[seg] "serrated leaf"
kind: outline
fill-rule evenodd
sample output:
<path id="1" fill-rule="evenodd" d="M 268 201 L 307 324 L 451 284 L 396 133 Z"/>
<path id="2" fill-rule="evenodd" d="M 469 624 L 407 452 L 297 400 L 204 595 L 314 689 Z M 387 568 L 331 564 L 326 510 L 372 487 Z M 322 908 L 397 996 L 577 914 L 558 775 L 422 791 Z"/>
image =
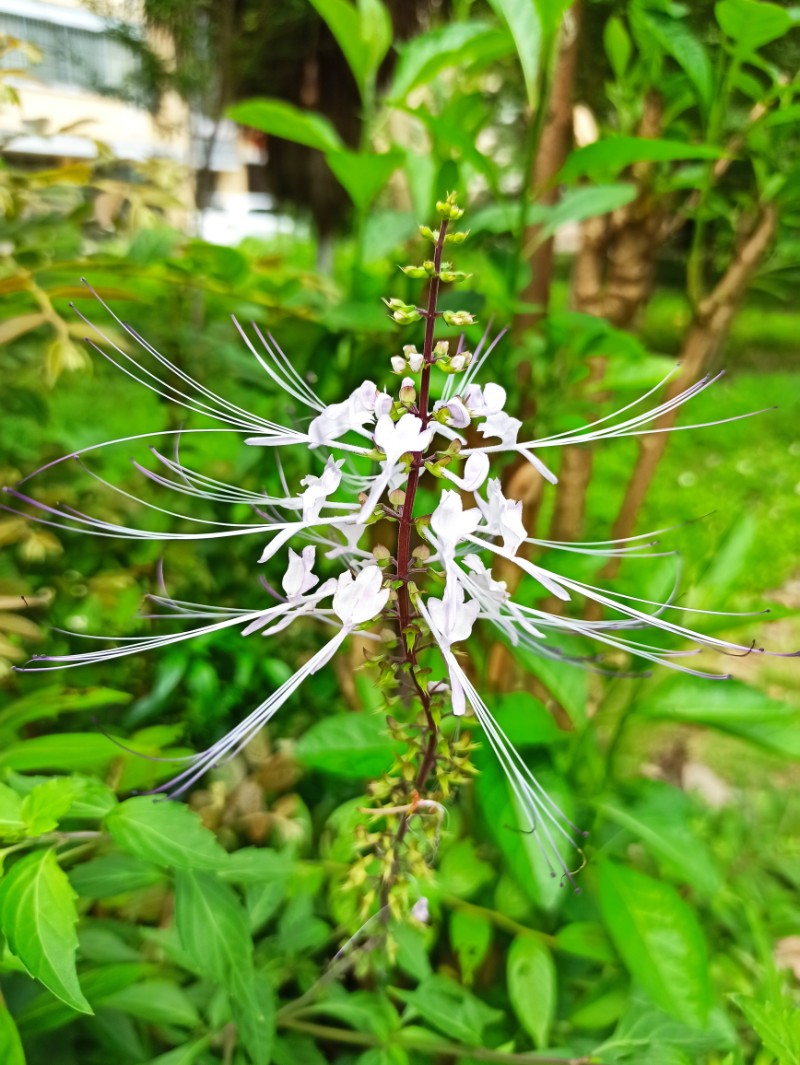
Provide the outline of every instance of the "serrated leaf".
<path id="1" fill-rule="evenodd" d="M 22 799 L 15 791 L 6 784 L 0 783 L 0 840 L 7 841 L 13 841 L 22 837 L 25 833 L 26 826 L 21 814 Z"/>
<path id="2" fill-rule="evenodd" d="M 354 779 L 377 777 L 390 767 L 397 745 L 387 732 L 385 720 L 381 715 L 372 714 L 345 713 L 326 717 L 307 730 L 296 744 L 295 756 L 302 764 L 329 774 Z"/>
<path id="3" fill-rule="evenodd" d="M 341 139 L 331 123 L 321 115 L 314 112 L 302 110 L 282 100 L 269 98 L 255 98 L 234 105 L 227 110 L 227 116 L 234 121 L 274 136 L 307 146 L 324 152 L 340 150 L 343 146 Z"/>
<path id="4" fill-rule="evenodd" d="M 711 991 L 706 942 L 695 914 L 674 888 L 632 869 L 606 862 L 600 866 L 599 899 L 603 918 L 618 951 L 630 972 L 657 1005 L 686 1024 L 700 1027 L 705 1024 L 710 1009 Z"/>
<path id="5" fill-rule="evenodd" d="M 422 981 L 416 989 L 411 991 L 396 988 L 393 995 L 413 1008 L 415 1012 L 431 1025 L 451 1038 L 471 1046 L 479 1046 L 483 1041 L 484 1028 L 502 1019 L 502 1012 L 489 1007 L 474 995 L 453 981 L 439 975 L 432 975 Z"/>
<path id="6" fill-rule="evenodd" d="M 768 1051 L 776 1057 L 779 1065 L 800 1065 L 800 1015 L 795 1005 L 787 998 L 784 1002 L 759 1001 L 751 997 L 736 993 L 730 997 L 743 1013 L 749 1023 L 754 1029 Z"/>
<path id="7" fill-rule="evenodd" d="M 530 1036 L 536 1048 L 541 1049 L 548 1045 L 550 1032 L 555 1015 L 557 994 L 555 965 L 549 950 L 542 942 L 531 936 L 517 936 L 509 950 L 507 962 L 507 974 L 509 997 L 520 1024 Z"/>
<path id="8" fill-rule="evenodd" d="M 220 869 L 226 864 L 228 856 L 215 837 L 203 824 L 199 816 L 188 807 L 178 802 L 141 796 L 127 800 L 114 809 L 105 820 L 106 827 L 120 847 L 131 854 L 162 867 L 181 869 Z"/>
<path id="9" fill-rule="evenodd" d="M 679 64 L 694 87 L 701 105 L 706 109 L 710 106 L 714 90 L 714 76 L 711 62 L 703 44 L 694 34 L 684 20 L 672 17 L 660 11 L 644 9 L 641 16 L 651 36 L 665 52 Z"/>
<path id="10" fill-rule="evenodd" d="M 78 942 L 75 928 L 78 918 L 75 902 L 76 896 L 66 875 L 60 867 L 52 850 L 42 850 L 26 856 L 13 865 L 0 884 L 0 923 L 11 950 L 33 976 L 39 980 L 57 997 L 77 1011 L 93 1013 L 78 982 L 75 959 Z"/>
<path id="11" fill-rule="evenodd" d="M 52 831 L 71 808 L 77 789 L 76 783 L 69 778 L 53 778 L 35 787 L 23 800 L 21 812 L 29 836 L 37 836 Z"/>
<path id="12" fill-rule="evenodd" d="M 175 919 L 182 947 L 192 959 L 219 982 L 226 984 L 234 971 L 252 956 L 252 943 L 246 911 L 235 891 L 212 873 L 195 870 L 179 870 L 176 875 Z"/>

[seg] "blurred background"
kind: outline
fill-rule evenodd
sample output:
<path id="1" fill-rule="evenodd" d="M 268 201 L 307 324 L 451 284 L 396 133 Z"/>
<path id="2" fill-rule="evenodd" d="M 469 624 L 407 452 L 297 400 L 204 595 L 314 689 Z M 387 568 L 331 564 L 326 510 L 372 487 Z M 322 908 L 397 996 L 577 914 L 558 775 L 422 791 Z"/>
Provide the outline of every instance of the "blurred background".
<path id="1" fill-rule="evenodd" d="M 682 606 L 769 616 L 685 616 L 702 631 L 787 653 L 800 647 L 800 389 L 799 8 L 760 0 L 357 0 L 154 0 L 90 3 L 0 0 L 0 366 L 0 481 L 7 486 L 61 455 L 104 440 L 205 423 L 130 379 L 127 357 L 146 358 L 80 279 L 184 372 L 243 407 L 280 421 L 303 418 L 244 349 L 229 316 L 268 330 L 327 403 L 389 368 L 389 357 L 420 337 L 391 323 L 380 297 L 419 300 L 419 285 L 396 268 L 420 257 L 419 223 L 432 224 L 436 200 L 458 191 L 470 240 L 453 250 L 456 268 L 475 275 L 440 304 L 476 314 L 467 342 L 508 329 L 486 372 L 510 391 L 509 409 L 541 436 L 602 417 L 654 387 L 679 363 L 665 393 L 722 369 L 726 376 L 659 427 L 717 421 L 769 407 L 753 420 L 563 450 L 556 489 L 511 463 L 504 473 L 506 493 L 523 500 L 530 533 L 554 541 L 604 541 L 671 527 L 659 541 L 672 556 L 636 562 L 542 551 L 543 564 L 650 601 L 676 593 Z M 430 885 L 431 923 L 406 928 L 379 976 L 360 962 L 343 975 L 322 1029 L 279 1010 L 309 989 L 360 922 L 358 891 L 346 880 L 366 785 L 393 765 L 379 694 L 357 655 L 314 677 L 243 757 L 205 781 L 188 799 L 229 852 L 257 846 L 283 861 L 268 883 L 239 885 L 258 964 L 279 1002 L 272 1050 L 255 1052 L 235 1039 L 218 982 L 197 970 L 171 941 L 172 884 L 163 877 L 124 876 L 101 849 L 66 863 L 80 912 L 78 971 L 97 1016 L 79 1018 L 34 984 L 7 952 L 0 973 L 18 1062 L 336 1062 L 381 1065 L 447 1061 L 536 1061 L 535 1053 L 654 1065 L 798 1065 L 800 682 L 794 658 L 700 656 L 697 664 L 735 679 L 707 682 L 608 653 L 584 669 L 504 647 L 486 632 L 471 669 L 526 761 L 590 832 L 579 897 L 557 888 L 518 818 L 502 775 L 483 750 L 475 755 L 481 774 L 455 798 Z M 121 797 L 172 775 L 173 767 L 120 750 L 103 731 L 149 756 L 176 756 L 208 746 L 320 646 L 313 625 L 260 644 L 228 634 L 64 674 L 25 676 L 12 671 L 33 653 L 68 653 L 79 634 L 134 635 L 156 631 L 141 604 L 162 578 L 179 598 L 251 607 L 263 599 L 250 542 L 154 543 L 73 537 L 8 511 L 0 520 L 0 779 L 22 795 L 54 773 L 100 781 Z M 39 479 L 36 497 L 138 527 L 180 528 L 68 461 Z M 279 491 L 278 473 L 265 456 L 221 435 L 183 441 L 185 461 L 226 482 Z M 131 464 L 149 459 L 146 439 L 91 456 L 90 469 L 119 490 L 166 506 Z M 104 331 L 115 366 L 86 344 L 82 314 Z M 290 484 L 313 468 L 305 452 L 286 462 Z M 274 559 L 264 576 L 277 584 L 283 565 Z"/>

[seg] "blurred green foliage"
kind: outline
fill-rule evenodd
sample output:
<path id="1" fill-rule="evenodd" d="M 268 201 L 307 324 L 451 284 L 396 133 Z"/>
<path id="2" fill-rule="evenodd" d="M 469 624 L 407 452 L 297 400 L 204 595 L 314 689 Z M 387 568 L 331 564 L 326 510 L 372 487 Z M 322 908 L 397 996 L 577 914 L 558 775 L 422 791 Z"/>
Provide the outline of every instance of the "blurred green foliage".
<path id="1" fill-rule="evenodd" d="M 733 662 L 736 679 L 721 685 L 662 672 L 646 679 L 604 676 L 518 653 L 514 689 L 490 695 L 498 719 L 534 771 L 590 836 L 577 896 L 550 877 L 489 751 L 477 751 L 478 776 L 451 807 L 427 895 L 431 921 L 397 923 L 386 957 L 360 951 L 369 926 L 352 942 L 358 900 L 345 890 L 366 783 L 391 765 L 394 746 L 375 707 L 370 677 L 347 662 L 315 676 L 262 738 L 179 805 L 137 795 L 173 774 L 169 761 L 209 742 L 316 648 L 318 633 L 307 627 L 263 646 L 226 635 L 45 680 L 4 672 L 0 715 L 1 971 L 0 1060 L 9 1064 L 232 1065 L 377 1065 L 557 1059 L 655 1065 L 798 1065 L 797 977 L 800 972 L 800 807 L 791 801 L 800 748 L 799 679 L 791 660 Z M 96 320 L 97 304 L 76 280 L 84 274 L 106 301 L 179 366 L 239 404 L 291 418 L 295 413 L 243 350 L 228 315 L 265 324 L 324 399 L 334 401 L 399 345 L 378 297 L 414 292 L 394 267 L 443 188 L 469 190 L 478 201 L 460 266 L 476 273 L 470 308 L 503 324 L 529 311 L 530 256 L 565 222 L 580 225 L 636 207 L 675 223 L 676 240 L 659 245 L 654 277 L 629 323 L 574 307 L 574 286 L 560 263 L 545 317 L 498 348 L 491 375 L 513 391 L 524 366 L 531 382 L 517 396 L 537 429 L 556 429 L 622 404 L 657 382 L 718 284 L 726 279 L 759 213 L 777 210 L 776 249 L 739 296 L 727 350 L 738 372 L 695 402 L 697 422 L 780 402 L 756 421 L 676 436 L 639 517 L 640 529 L 682 524 L 667 540 L 682 550 L 681 601 L 698 609 L 749 611 L 770 603 L 775 621 L 761 638 L 762 618 L 739 618 L 735 630 L 789 651 L 798 637 L 795 530 L 800 514 L 797 472 L 797 314 L 780 303 L 796 279 L 796 85 L 781 64 L 797 11 L 756 0 L 723 0 L 700 27 L 682 5 L 641 0 L 585 5 L 589 26 L 601 21 L 605 55 L 591 39 L 599 139 L 565 159 L 556 202 L 541 201 L 528 179 L 558 53 L 563 2 L 469 4 L 399 47 L 390 81 L 377 77 L 393 37 L 380 1 L 314 0 L 350 65 L 363 104 L 364 138 L 353 151 L 323 119 L 271 98 L 237 104 L 235 118 L 320 151 L 353 203 L 353 230 L 335 246 L 333 273 L 317 272 L 314 242 L 288 239 L 211 247 L 163 221 L 176 204 L 173 175 L 151 169 L 112 183 L 100 161 L 35 173 L 0 167 L 5 222 L 0 277 L 4 371 L 0 479 L 8 484 L 53 458 L 99 441 L 194 424 L 80 343 L 87 330 L 68 305 Z M 150 632 L 142 601 L 162 573 L 156 545 L 63 537 L 10 515 L 0 521 L 0 657 L 10 665 L 46 641 L 53 654 L 71 646 L 61 628 L 88 635 Z M 241 606 L 258 593 L 249 550 L 176 543 L 162 569 L 171 594 Z M 598 453 L 585 500 L 588 539 L 606 539 L 637 451 L 625 440 Z M 276 470 L 223 437 L 185 436 L 180 448 L 209 474 L 253 488 L 278 485 Z M 136 521 L 137 507 L 69 462 L 47 474 L 46 498 L 120 522 Z M 617 587 L 649 599 L 668 594 L 676 574 L 672 558 L 623 566 Z M 141 491 L 131 459 L 147 456 L 147 440 L 124 443 L 90 465 L 122 491 Z M 658 136 L 639 136 L 645 102 L 657 89 L 664 107 Z M 596 562 L 575 555 L 575 575 L 601 580 Z M 488 641 L 472 667 L 485 684 L 492 650 Z M 124 368 L 125 339 L 113 323 L 108 331 Z M 602 384 L 591 383 L 589 361 L 604 358 Z M 732 619 L 707 619 L 711 630 L 734 632 Z M 538 514 L 546 529 L 555 504 L 549 496 Z"/>

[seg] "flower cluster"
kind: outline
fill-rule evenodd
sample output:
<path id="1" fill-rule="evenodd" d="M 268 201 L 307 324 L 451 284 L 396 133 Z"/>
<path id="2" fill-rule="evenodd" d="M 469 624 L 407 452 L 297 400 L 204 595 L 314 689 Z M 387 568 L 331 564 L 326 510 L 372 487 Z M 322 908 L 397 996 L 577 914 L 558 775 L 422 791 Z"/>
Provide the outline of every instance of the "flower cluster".
<path id="1" fill-rule="evenodd" d="M 114 646 L 57 657 L 37 656 L 27 668 L 35 670 L 62 668 L 137 654 L 226 629 L 237 629 L 244 638 L 273 636 L 299 619 L 312 619 L 333 632 L 329 640 L 288 679 L 211 748 L 193 756 L 164 790 L 176 796 L 195 784 L 208 770 L 235 756 L 312 674 L 327 664 L 353 632 L 381 647 L 393 630 L 399 669 L 420 703 L 433 733 L 413 782 L 421 790 L 434 765 L 437 723 L 431 705 L 446 692 L 452 715 L 475 714 L 554 870 L 572 879 L 562 856 L 564 838 L 577 847 L 577 831 L 536 780 L 503 731 L 460 654 L 477 626 L 490 626 L 508 643 L 554 659 L 565 657 L 554 639 L 561 633 L 587 638 L 626 655 L 717 680 L 721 674 L 691 668 L 684 659 L 694 651 L 660 649 L 639 636 L 640 630 L 657 629 L 694 644 L 733 654 L 752 649 L 695 632 L 675 619 L 679 606 L 615 594 L 545 568 L 533 560 L 537 547 L 593 555 L 651 557 L 652 533 L 617 542 L 559 543 L 533 538 L 525 527 L 521 502 L 508 496 L 492 464 L 511 457 L 530 463 L 546 481 L 557 483 L 549 458 L 557 448 L 647 434 L 665 411 L 686 403 L 714 383 L 708 376 L 663 404 L 652 400 L 660 386 L 620 410 L 578 429 L 536 439 L 510 411 L 507 391 L 485 377 L 497 341 L 484 336 L 474 353 L 435 337 L 437 320 L 459 325 L 473 322 L 468 311 L 437 311 L 439 285 L 465 279 L 441 259 L 446 245 L 465 239 L 447 228 L 462 213 L 452 198 L 439 205 L 439 230 L 422 229 L 434 245 L 433 258 L 405 272 L 427 280 L 426 307 L 387 300 L 391 316 L 400 323 L 425 322 L 422 348 L 407 344 L 387 368 L 402 378 L 393 392 L 367 379 L 340 402 L 325 405 L 273 340 L 253 326 L 255 341 L 236 325 L 255 360 L 281 390 L 310 413 L 306 424 L 286 426 L 247 411 L 194 380 L 103 305 L 141 354 L 136 355 L 99 333 L 106 347 L 96 349 L 136 382 L 218 425 L 183 433 L 231 432 L 253 449 L 307 448 L 318 468 L 291 489 L 281 474 L 283 494 L 271 495 L 224 483 L 184 464 L 179 454 L 152 445 L 153 467 L 136 466 L 159 489 L 213 503 L 252 507 L 254 521 L 214 521 L 142 500 L 142 506 L 188 523 L 191 531 L 164 531 L 118 525 L 66 507 L 38 502 L 21 484 L 7 491 L 42 523 L 98 536 L 170 541 L 253 537 L 257 543 L 255 566 L 282 553 L 285 565 L 281 591 L 256 611 L 176 600 L 165 592 L 151 596 L 165 614 L 195 625 L 177 632 L 131 639 Z M 492 570 L 496 558 L 514 565 L 533 586 L 515 597 Z M 565 603 L 588 600 L 603 610 L 602 620 L 589 620 L 579 611 L 550 612 L 543 605 L 551 596 Z M 394 550 L 375 546 L 370 527 L 381 520 L 395 525 Z M 426 488 L 440 488 L 436 506 L 420 514 L 418 490 L 424 478 Z M 124 438 L 179 437 L 178 430 Z M 323 580 L 317 571 L 337 566 L 339 574 Z M 93 447 L 69 456 L 84 459 Z"/>

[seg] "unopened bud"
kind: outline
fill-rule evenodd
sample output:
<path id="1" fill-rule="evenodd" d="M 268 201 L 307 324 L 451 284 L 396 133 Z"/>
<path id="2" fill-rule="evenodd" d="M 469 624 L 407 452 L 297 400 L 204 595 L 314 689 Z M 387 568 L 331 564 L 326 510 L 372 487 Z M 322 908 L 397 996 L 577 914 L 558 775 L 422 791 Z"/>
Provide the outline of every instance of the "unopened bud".
<path id="1" fill-rule="evenodd" d="M 470 312 L 461 310 L 459 311 L 444 311 L 442 316 L 445 323 L 451 326 L 466 326 L 474 324 L 475 318 Z"/>
<path id="2" fill-rule="evenodd" d="M 452 271 L 442 269 L 439 274 L 440 280 L 445 283 L 461 283 L 473 275 L 460 271 Z"/>
<path id="3" fill-rule="evenodd" d="M 371 551 L 376 561 L 387 561 L 391 558 L 391 554 L 388 548 L 381 544 L 376 544 Z"/>
<path id="4" fill-rule="evenodd" d="M 419 544 L 412 552 L 412 557 L 417 560 L 423 562 L 427 561 L 431 554 L 431 548 L 426 544 Z"/>
<path id="5" fill-rule="evenodd" d="M 416 392 L 415 383 L 412 378 L 404 377 L 399 392 L 399 401 L 405 405 L 412 405 L 416 398 Z"/>
<path id="6" fill-rule="evenodd" d="M 470 230 L 465 231 L 461 231 L 445 234 L 445 243 L 450 243 L 458 245 L 462 244 L 466 240 Z"/>
<path id="7" fill-rule="evenodd" d="M 423 225 L 419 225 L 419 232 L 422 237 L 434 243 L 437 241 L 437 236 L 430 227 Z"/>
<path id="8" fill-rule="evenodd" d="M 449 352 L 449 342 L 445 340 L 437 341 L 432 352 L 437 359 L 448 357 Z"/>
<path id="9" fill-rule="evenodd" d="M 393 373 L 400 374 L 406 370 L 406 360 L 401 356 L 392 356 L 390 360 Z"/>
<path id="10" fill-rule="evenodd" d="M 398 488 L 391 491 L 388 496 L 389 501 L 392 506 L 396 508 L 401 506 L 405 503 L 406 495 L 404 491 Z"/>
<path id="11" fill-rule="evenodd" d="M 408 265 L 399 267 L 406 276 L 416 279 L 420 279 L 428 276 L 426 271 L 423 266 Z"/>
<path id="12" fill-rule="evenodd" d="M 428 276 L 432 276 L 436 271 L 435 263 L 431 260 L 425 260 L 422 265 L 425 271 Z"/>
<path id="13" fill-rule="evenodd" d="M 422 316 L 418 310 L 414 309 L 410 310 L 395 310 L 391 316 L 396 323 L 403 325 L 407 325 L 412 324 L 420 320 Z"/>
<path id="14" fill-rule="evenodd" d="M 412 371 L 416 373 L 420 371 L 424 363 L 424 354 L 415 351 L 413 354 L 409 355 L 408 360 L 409 366 Z"/>

